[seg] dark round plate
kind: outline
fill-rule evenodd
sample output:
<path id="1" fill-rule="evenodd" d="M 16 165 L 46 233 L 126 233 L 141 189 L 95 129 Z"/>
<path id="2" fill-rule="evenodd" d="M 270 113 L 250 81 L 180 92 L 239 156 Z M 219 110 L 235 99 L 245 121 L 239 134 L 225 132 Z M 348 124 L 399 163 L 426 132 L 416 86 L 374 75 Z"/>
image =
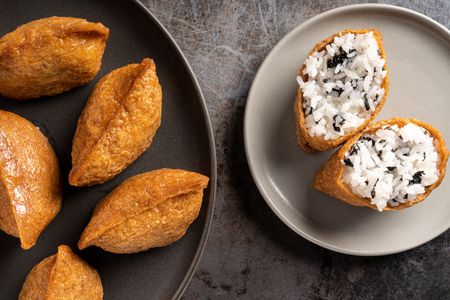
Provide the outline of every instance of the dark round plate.
<path id="1" fill-rule="evenodd" d="M 212 217 L 216 184 L 216 168 L 214 142 L 206 106 L 197 82 L 186 60 L 172 38 L 156 19 L 140 4 L 134 1 L 82 0 L 73 1 L 45 0 L 34 1 L 2 0 L 0 4 L 0 36 L 29 21 L 50 16 L 72 16 L 100 22 L 110 28 L 110 36 L 102 62 L 102 67 L 98 75 L 90 84 L 56 96 L 23 102 L 0 98 L 0 109 L 15 112 L 36 124 L 49 139 L 59 159 L 63 178 L 63 206 L 61 212 L 43 233 L 34 247 L 27 251 L 20 249 L 19 240 L 0 232 L 0 270 L 4 277 L 0 281 L 1 299 L 16 299 L 26 276 L 33 266 L 46 257 L 55 253 L 58 245 L 67 244 L 85 260 L 99 271 L 103 283 L 105 299 L 159 299 L 178 298 L 186 287 L 195 269 L 205 244 Z M 86 188 L 75 188 L 68 185 L 67 176 L 71 166 L 70 158 L 71 146 L 77 120 L 93 87 L 100 77 L 112 70 L 130 63 L 140 62 L 145 56 L 155 59 L 158 74 L 163 90 L 163 107 L 162 124 L 150 148 L 134 163 L 118 176 L 105 184 Z M 164 167 L 185 169 L 199 172 L 210 177 L 210 184 L 205 194 L 200 215 L 182 239 L 170 246 L 130 255 L 118 255 L 105 252 L 98 248 L 92 247 L 82 251 L 77 251 L 76 244 L 97 202 L 128 177 L 143 172 Z"/>

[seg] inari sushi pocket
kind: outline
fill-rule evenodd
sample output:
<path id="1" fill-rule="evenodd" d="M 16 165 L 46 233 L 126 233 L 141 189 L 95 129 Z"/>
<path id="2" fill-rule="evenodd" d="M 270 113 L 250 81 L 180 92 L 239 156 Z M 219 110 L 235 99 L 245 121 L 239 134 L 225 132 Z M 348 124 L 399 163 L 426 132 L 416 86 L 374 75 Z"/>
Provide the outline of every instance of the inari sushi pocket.
<path id="1" fill-rule="evenodd" d="M 383 46 L 381 33 L 375 29 L 349 30 L 342 31 L 318 43 L 309 54 L 299 71 L 297 79 L 299 85 L 294 106 L 294 110 L 296 117 L 296 127 L 297 141 L 301 149 L 306 152 L 325 151 L 338 146 L 367 126 L 381 110 L 386 100 L 389 83 L 386 62 L 386 56 Z"/>
<path id="2" fill-rule="evenodd" d="M 422 201 L 442 182 L 449 153 L 442 136 L 435 128 L 419 120 L 395 118 L 390 120 L 376 122 L 360 133 L 349 139 L 328 161 L 316 176 L 314 188 L 350 204 L 358 206 L 367 206 L 380 211 L 385 210 L 399 210 L 409 207 Z"/>

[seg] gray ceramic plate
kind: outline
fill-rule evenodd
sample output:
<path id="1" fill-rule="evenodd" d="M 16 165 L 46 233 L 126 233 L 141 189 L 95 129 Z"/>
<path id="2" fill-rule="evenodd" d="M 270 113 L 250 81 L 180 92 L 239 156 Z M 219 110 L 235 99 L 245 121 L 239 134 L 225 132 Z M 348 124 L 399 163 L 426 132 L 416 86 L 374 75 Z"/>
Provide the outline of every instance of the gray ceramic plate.
<path id="1" fill-rule="evenodd" d="M 450 227 L 450 177 L 445 178 L 440 187 L 431 194 L 425 202 L 403 211 L 379 213 L 367 208 L 354 207 L 315 191 L 310 187 L 315 174 L 333 152 L 308 155 L 302 152 L 296 144 L 293 106 L 297 85 L 295 78 L 298 70 L 310 50 L 319 41 L 341 30 L 351 28 L 378 28 L 383 32 L 391 83 L 390 92 L 385 106 L 377 119 L 385 119 L 397 116 L 418 118 L 433 125 L 443 133 L 445 139 L 450 142 L 450 124 L 448 120 L 450 113 L 450 34 L 448 30 L 436 22 L 416 12 L 392 6 L 382 5 L 355 5 L 332 10 L 319 15 L 300 25 L 282 39 L 268 56 L 258 71 L 247 101 L 244 132 L 246 152 L 252 174 L 261 193 L 274 212 L 293 230 L 305 238 L 319 245 L 338 252 L 357 255 L 382 255 L 404 251 L 420 245 L 436 237 Z"/>
<path id="2" fill-rule="evenodd" d="M 104 287 L 105 299 L 163 299 L 178 298 L 188 284 L 202 252 L 212 218 L 216 180 L 215 151 L 211 128 L 205 104 L 201 92 L 192 72 L 181 52 L 167 32 L 145 8 L 135 1 L 83 0 L 70 1 L 50 0 L 35 1 L 1 0 L 0 5 L 0 36 L 31 20 L 55 15 L 79 17 L 101 22 L 111 29 L 100 72 L 90 84 L 59 95 L 26 102 L 17 102 L 0 97 L 0 109 L 13 111 L 27 118 L 40 127 L 49 138 L 59 159 L 63 175 L 66 180 L 70 165 L 71 143 L 77 120 L 94 85 L 100 77 L 112 70 L 127 64 L 137 62 L 147 56 L 154 57 L 163 91 L 163 111 L 162 124 L 156 135 L 152 146 L 133 164 L 113 180 L 105 184 L 86 188 L 69 187 L 65 179 L 62 211 L 44 232 L 34 247 L 27 251 L 21 250 L 17 239 L 0 232 L 0 273 L 4 276 L 0 282 L 1 299 L 16 299 L 26 275 L 36 263 L 55 252 L 58 244 L 68 244 L 75 250 L 77 240 L 88 221 L 93 208 L 100 199 L 129 176 L 161 167 L 180 168 L 199 172 L 210 177 L 210 187 L 205 191 L 202 209 L 199 216 L 182 239 L 170 246 L 131 255 L 114 255 L 93 247 L 77 253 L 99 271 Z"/>

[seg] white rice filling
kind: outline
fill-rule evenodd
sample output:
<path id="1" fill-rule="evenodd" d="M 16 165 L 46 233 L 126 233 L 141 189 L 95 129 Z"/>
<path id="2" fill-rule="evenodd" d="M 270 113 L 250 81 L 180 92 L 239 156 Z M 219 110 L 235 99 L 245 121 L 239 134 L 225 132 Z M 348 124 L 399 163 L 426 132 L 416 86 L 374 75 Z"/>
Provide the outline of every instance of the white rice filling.
<path id="1" fill-rule="evenodd" d="M 333 42 L 327 45 L 325 50 L 315 52 L 306 59 L 303 74 L 309 76 L 305 82 L 300 75 L 296 78 L 302 90 L 303 96 L 303 105 L 306 127 L 310 136 L 321 136 L 326 140 L 333 140 L 359 127 L 375 110 L 385 92 L 381 85 L 387 73 L 384 68 L 385 60 L 381 58 L 378 44 L 371 31 L 365 34 L 356 34 L 349 33 L 339 37 L 335 37 Z"/>
<path id="2" fill-rule="evenodd" d="M 362 197 L 370 199 L 372 204 L 376 205 L 380 212 L 388 205 L 395 207 L 402 203 L 414 200 L 417 196 L 425 192 L 425 187 L 430 186 L 438 180 L 439 176 L 438 162 L 439 158 L 433 138 L 427 130 L 413 123 L 410 123 L 400 128 L 396 125 L 391 126 L 385 125 L 374 134 L 364 134 L 345 155 L 342 162 L 345 166 L 343 176 L 344 182 L 351 187 L 352 192 Z"/>

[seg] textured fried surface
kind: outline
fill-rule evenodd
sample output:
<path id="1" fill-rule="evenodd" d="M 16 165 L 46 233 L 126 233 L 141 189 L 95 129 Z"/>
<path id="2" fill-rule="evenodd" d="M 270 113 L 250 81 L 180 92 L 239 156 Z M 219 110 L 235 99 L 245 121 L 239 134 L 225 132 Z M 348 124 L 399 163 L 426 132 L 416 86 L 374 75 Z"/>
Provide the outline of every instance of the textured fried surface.
<path id="1" fill-rule="evenodd" d="M 366 119 L 359 127 L 339 138 L 330 140 L 326 140 L 321 136 L 314 137 L 309 134 L 306 127 L 303 106 L 303 96 L 302 89 L 298 86 L 296 98 L 294 105 L 294 110 L 296 117 L 296 129 L 297 141 L 301 149 L 306 152 L 309 153 L 317 151 L 326 151 L 338 146 L 357 133 L 364 129 L 376 116 L 381 110 L 387 98 L 389 86 L 389 77 L 386 62 L 384 66 L 387 72 L 386 76 L 381 84 L 381 86 L 385 91 L 384 95 L 370 118 Z M 314 52 L 324 50 L 327 44 L 330 44 L 336 36 L 341 36 L 349 33 L 358 34 L 363 34 L 372 31 L 377 42 L 381 53 L 381 58 L 386 59 L 385 51 L 382 42 L 382 33 L 376 29 L 350 30 L 345 30 L 333 35 L 318 43 L 311 51 L 308 56 L 313 54 Z M 303 70 L 307 65 L 303 65 L 299 70 L 298 75 L 301 76 L 304 81 L 307 81 L 308 75 L 303 75 Z"/>
<path id="2" fill-rule="evenodd" d="M 153 60 L 146 58 L 139 64 L 131 64 L 111 72 L 101 79 L 94 89 L 78 122 L 77 128 L 73 142 L 72 155 L 72 161 L 73 167 L 69 176 L 70 185 L 80 186 L 98 184 L 109 180 L 118 174 L 135 160 L 149 147 L 161 121 L 162 97 L 162 90 L 156 74 L 156 67 Z"/>
<path id="3" fill-rule="evenodd" d="M 35 266 L 26 278 L 19 296 L 19 300 L 58 300 L 62 299 L 69 300 L 101 300 L 103 297 L 103 290 L 101 281 L 97 271 L 90 266 L 73 253 L 68 246 L 63 245 L 58 247 L 57 254 L 50 256 Z"/>
<path id="4" fill-rule="evenodd" d="M 17 115 L 6 111 L 0 111 L 0 228 L 9 234 L 20 238 L 22 248 L 27 249 L 33 246 L 44 228 L 52 221 L 59 211 L 61 206 L 60 175 L 57 158 L 46 138 L 32 123 Z"/>
<path id="5" fill-rule="evenodd" d="M 92 80 L 100 68 L 101 60 L 109 34 L 109 29 L 99 23 L 91 23 L 84 19 L 65 17 L 52 17 L 33 21 L 19 27 L 14 31 L 7 34 L 0 39 L 0 92 L 3 96 L 22 100 L 49 95 L 54 95 L 85 84 Z"/>
<path id="6" fill-rule="evenodd" d="M 91 245 L 95 245 L 113 253 L 132 253 L 146 250 L 150 248 L 163 246 L 173 243 L 183 236 L 189 226 L 197 217 L 202 204 L 203 191 L 208 185 L 208 177 L 192 172 L 173 169 L 161 169 L 137 175 L 126 180 L 102 200 L 98 204 L 94 211 L 91 219 L 83 233 L 78 244 L 79 248 L 83 249 Z"/>
<path id="7" fill-rule="evenodd" d="M 46 258 L 39 263 L 35 266 L 33 268 L 27 276 L 21 291 L 19 295 L 19 300 L 35 300 L 46 299 L 47 290 L 49 282 L 51 272 L 55 262 L 57 254 L 51 256 Z"/>
<path id="8" fill-rule="evenodd" d="M 414 119 L 393 118 L 389 120 L 381 121 L 372 124 L 365 130 L 348 139 L 342 147 L 329 159 L 325 165 L 316 176 L 313 187 L 317 190 L 321 191 L 335 198 L 356 206 L 367 206 L 373 209 L 377 210 L 376 206 L 371 204 L 369 199 L 363 198 L 353 193 L 350 187 L 345 184 L 342 179 L 344 168 L 342 161 L 346 152 L 349 151 L 353 144 L 357 142 L 364 133 L 372 134 L 385 125 L 398 125 L 399 129 L 409 123 L 414 123 L 428 130 L 433 138 L 438 142 L 436 148 L 440 158 L 438 167 L 440 175 L 437 181 L 433 184 L 425 188 L 425 193 L 417 196 L 415 200 L 409 201 L 405 203 L 401 203 L 395 207 L 388 206 L 383 210 L 400 210 L 406 208 L 423 201 L 432 191 L 439 186 L 445 176 L 446 166 L 449 154 L 442 136 L 438 130 L 431 126 L 421 121 Z"/>

